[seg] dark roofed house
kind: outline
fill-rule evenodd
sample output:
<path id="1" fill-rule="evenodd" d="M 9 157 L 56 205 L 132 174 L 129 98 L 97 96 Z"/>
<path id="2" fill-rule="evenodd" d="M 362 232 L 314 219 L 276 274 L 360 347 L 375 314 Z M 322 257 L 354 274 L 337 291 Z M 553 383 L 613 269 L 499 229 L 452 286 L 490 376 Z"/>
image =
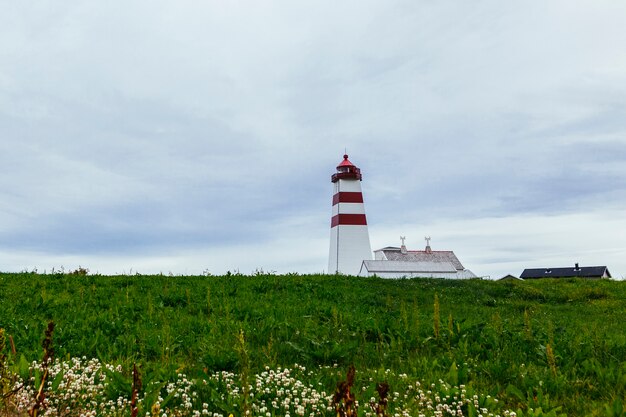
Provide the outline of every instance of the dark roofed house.
<path id="1" fill-rule="evenodd" d="M 600 266 L 580 267 L 577 262 L 574 267 L 542 268 L 537 268 L 525 269 L 520 276 L 521 279 L 559 278 L 579 278 L 594 279 L 611 278 L 611 274 L 606 266 Z"/>

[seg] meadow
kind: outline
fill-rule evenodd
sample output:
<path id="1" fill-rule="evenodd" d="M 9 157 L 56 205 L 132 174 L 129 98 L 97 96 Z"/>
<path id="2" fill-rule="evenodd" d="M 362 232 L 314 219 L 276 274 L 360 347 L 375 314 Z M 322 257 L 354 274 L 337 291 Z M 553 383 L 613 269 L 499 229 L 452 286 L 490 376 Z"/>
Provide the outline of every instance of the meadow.
<path id="1" fill-rule="evenodd" d="M 97 276 L 81 270 L 70 273 L 0 273 L 0 395 L 0 415 L 22 415 L 41 398 L 40 415 L 166 415 L 359 416 L 481 415 L 520 416 L 626 416 L 626 283 L 617 281 L 551 280 L 504 282 L 469 280 L 404 279 L 398 280 L 320 275 L 231 274 L 224 276 Z"/>

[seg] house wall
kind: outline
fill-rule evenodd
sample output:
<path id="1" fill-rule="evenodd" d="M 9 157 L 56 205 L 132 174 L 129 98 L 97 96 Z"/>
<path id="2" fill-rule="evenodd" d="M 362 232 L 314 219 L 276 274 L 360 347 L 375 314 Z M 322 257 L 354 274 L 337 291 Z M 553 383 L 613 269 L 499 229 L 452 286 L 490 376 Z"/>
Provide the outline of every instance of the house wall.
<path id="1" fill-rule="evenodd" d="M 408 272 L 410 273 L 402 272 L 381 272 L 371 273 L 363 266 L 359 274 L 361 276 L 376 277 L 388 279 L 413 278 L 432 278 L 455 279 L 466 279 L 477 278 L 470 270 L 457 271 L 456 273 L 452 272 Z"/>
<path id="2" fill-rule="evenodd" d="M 387 260 L 387 259 L 383 251 L 375 251 L 374 254 L 374 259 L 377 260 Z"/>

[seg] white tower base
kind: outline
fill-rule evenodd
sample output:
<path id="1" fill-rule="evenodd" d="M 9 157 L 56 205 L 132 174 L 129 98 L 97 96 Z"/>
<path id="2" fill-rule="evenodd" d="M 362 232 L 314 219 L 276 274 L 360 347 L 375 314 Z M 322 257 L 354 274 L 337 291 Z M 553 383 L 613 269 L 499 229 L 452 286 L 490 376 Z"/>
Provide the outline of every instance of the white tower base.
<path id="1" fill-rule="evenodd" d="M 363 260 L 372 260 L 372 255 L 367 226 L 353 225 L 339 225 L 331 229 L 331 236 L 328 273 L 340 273 L 348 275 L 358 275 L 362 264 Z"/>

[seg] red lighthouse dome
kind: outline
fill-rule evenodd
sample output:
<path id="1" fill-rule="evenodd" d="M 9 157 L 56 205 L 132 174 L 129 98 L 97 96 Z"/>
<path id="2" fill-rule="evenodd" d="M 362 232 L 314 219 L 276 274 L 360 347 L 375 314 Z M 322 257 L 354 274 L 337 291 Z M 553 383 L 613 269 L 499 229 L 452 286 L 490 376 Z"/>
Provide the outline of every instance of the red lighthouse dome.
<path id="1" fill-rule="evenodd" d="M 343 161 L 336 167 L 337 171 L 331 178 L 331 182 L 335 183 L 341 179 L 355 179 L 362 180 L 362 176 L 359 168 L 354 165 L 353 163 L 348 160 L 348 155 L 344 153 L 343 157 Z"/>

